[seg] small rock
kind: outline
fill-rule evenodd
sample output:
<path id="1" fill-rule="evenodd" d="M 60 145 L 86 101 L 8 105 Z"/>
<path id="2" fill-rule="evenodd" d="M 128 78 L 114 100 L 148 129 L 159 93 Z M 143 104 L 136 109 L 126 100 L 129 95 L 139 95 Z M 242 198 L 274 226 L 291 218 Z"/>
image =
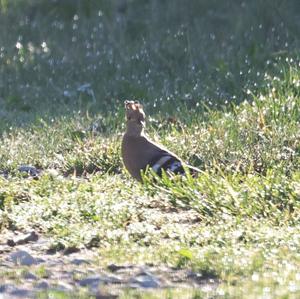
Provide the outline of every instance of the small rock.
<path id="1" fill-rule="evenodd" d="M 90 262 L 88 260 L 75 258 L 75 260 L 74 258 L 71 262 L 71 264 L 78 265 L 86 264 L 90 264 Z"/>
<path id="2" fill-rule="evenodd" d="M 34 231 L 33 231 L 28 234 L 25 235 L 20 239 L 15 242 L 19 245 L 20 244 L 24 244 L 30 242 L 34 242 L 38 240 L 39 238 L 38 234 Z"/>
<path id="3" fill-rule="evenodd" d="M 10 255 L 9 259 L 16 264 L 21 265 L 30 266 L 34 264 L 37 264 L 37 262 L 30 254 L 25 251 L 21 250 L 15 252 Z"/>
<path id="4" fill-rule="evenodd" d="M 97 276 L 91 276 L 86 278 L 79 281 L 79 285 L 84 287 L 88 286 L 92 286 L 94 287 L 99 284 L 102 280 L 100 276 L 96 275 Z"/>
<path id="5" fill-rule="evenodd" d="M 161 283 L 160 282 L 154 275 L 150 274 L 144 275 L 144 274 L 142 275 L 138 275 L 130 280 L 131 286 L 133 287 L 152 288 L 157 288 L 161 287 Z"/>
<path id="6" fill-rule="evenodd" d="M 37 278 L 37 276 L 30 272 L 26 272 L 25 274 L 24 272 L 23 278 L 27 280 L 36 280 Z"/>
<path id="7" fill-rule="evenodd" d="M 108 270 L 112 271 L 110 272 L 115 272 L 119 270 L 125 268 L 122 266 L 117 265 L 113 264 L 111 264 L 107 266 Z"/>
<path id="8" fill-rule="evenodd" d="M 32 292 L 26 289 L 18 288 L 15 285 L 11 284 L 2 284 L 4 285 L 0 285 L 0 298 L 10 298 L 28 298 L 32 297 Z"/>
<path id="9" fill-rule="evenodd" d="M 148 267 L 141 267 L 140 270 L 140 272 L 138 272 L 137 276 L 153 276 L 151 272 L 149 271 Z"/>
<path id="10" fill-rule="evenodd" d="M 50 249 L 49 247 L 46 251 L 47 254 L 53 254 L 57 253 L 57 252 L 65 249 L 66 248 L 64 244 L 60 242 L 53 244 L 50 245 Z"/>
<path id="11" fill-rule="evenodd" d="M 44 280 L 36 284 L 36 288 L 40 289 L 44 289 L 42 290 L 47 289 L 49 288 L 49 285 L 47 281 Z"/>
<path id="12" fill-rule="evenodd" d="M 86 246 L 86 248 L 90 249 L 94 247 L 98 247 L 100 242 L 100 238 L 99 236 L 96 236 L 92 237 Z"/>
<path id="13" fill-rule="evenodd" d="M 45 259 L 41 258 L 35 258 L 36 264 L 44 263 L 47 261 Z"/>
<path id="14" fill-rule="evenodd" d="M 129 266 L 119 265 L 113 264 L 111 264 L 107 266 L 108 270 L 111 270 L 109 271 L 114 272 L 125 269 L 131 269 L 134 267 L 130 265 Z"/>
<path id="15" fill-rule="evenodd" d="M 107 284 L 119 284 L 123 282 L 123 280 L 119 277 L 115 275 L 106 275 L 102 277 L 102 281 Z"/>
<path id="16" fill-rule="evenodd" d="M 55 290 L 61 291 L 64 292 L 72 291 L 73 290 L 73 286 L 65 282 L 62 281 L 60 282 L 59 283 L 55 285 Z"/>
<path id="17" fill-rule="evenodd" d="M 37 177 L 39 173 L 39 172 L 34 166 L 26 165 L 21 165 L 20 167 L 19 165 L 18 171 L 21 172 L 26 173 L 31 176 L 33 177 Z"/>
<path id="18" fill-rule="evenodd" d="M 80 249 L 74 246 L 70 246 L 70 247 L 65 248 L 63 252 L 64 255 L 67 255 L 81 251 L 80 250 Z"/>
<path id="19" fill-rule="evenodd" d="M 38 234 L 34 231 L 33 231 L 29 233 L 21 236 L 18 236 L 18 238 L 14 240 L 12 240 L 15 244 L 16 245 L 20 245 L 25 244 L 29 242 L 33 242 L 38 240 Z"/>
<path id="20" fill-rule="evenodd" d="M 187 278 L 190 279 L 200 282 L 204 280 L 213 279 L 215 280 L 217 277 L 214 272 L 208 271 L 199 272 L 188 271 L 187 274 Z"/>
<path id="21" fill-rule="evenodd" d="M 8 172 L 6 171 L 0 171 L 0 176 L 3 176 L 4 178 L 8 178 Z"/>
<path id="22" fill-rule="evenodd" d="M 47 262 L 47 266 L 50 268 L 54 268 L 59 267 L 64 268 L 65 264 L 63 260 L 58 258 L 54 259 L 52 259 L 52 260 L 48 258 L 48 260 L 46 257 Z"/>
<path id="23" fill-rule="evenodd" d="M 16 289 L 11 291 L 9 294 L 10 294 L 8 298 L 12 298 L 12 296 L 16 297 L 25 298 L 30 298 L 32 294 L 33 293 L 26 289 L 20 289 L 16 288 Z"/>
<path id="24" fill-rule="evenodd" d="M 2 293 L 6 292 L 9 287 L 9 285 L 5 284 L 1 284 L 0 287 L 0 293 Z"/>
<path id="25" fill-rule="evenodd" d="M 16 244 L 14 240 L 12 239 L 8 239 L 6 243 L 8 246 L 12 247 L 16 246 Z"/>

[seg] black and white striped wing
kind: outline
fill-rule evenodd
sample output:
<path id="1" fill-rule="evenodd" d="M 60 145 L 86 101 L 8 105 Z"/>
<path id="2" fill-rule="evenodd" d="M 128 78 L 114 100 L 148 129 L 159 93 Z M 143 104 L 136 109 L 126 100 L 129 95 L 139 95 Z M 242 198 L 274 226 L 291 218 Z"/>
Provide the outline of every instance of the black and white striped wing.
<path id="1" fill-rule="evenodd" d="M 165 154 L 154 158 L 149 164 L 149 165 L 152 169 L 157 175 L 161 176 L 163 170 L 166 172 L 171 172 L 175 174 L 185 174 L 185 171 L 183 167 L 182 162 L 175 157 L 170 154 L 166 152 Z"/>

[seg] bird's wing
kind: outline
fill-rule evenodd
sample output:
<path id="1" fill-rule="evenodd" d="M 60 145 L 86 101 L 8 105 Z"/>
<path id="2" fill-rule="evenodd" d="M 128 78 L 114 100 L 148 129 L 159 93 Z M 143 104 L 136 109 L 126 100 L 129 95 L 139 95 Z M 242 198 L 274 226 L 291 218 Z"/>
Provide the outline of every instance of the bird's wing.
<path id="1" fill-rule="evenodd" d="M 151 153 L 150 157 L 151 156 L 148 161 L 147 166 L 151 167 L 153 171 L 159 175 L 161 175 L 163 170 L 165 171 L 169 171 L 177 174 L 178 173 L 183 174 L 185 173 L 183 165 L 183 163 L 179 157 L 175 154 L 165 148 L 161 145 L 155 143 L 149 140 L 145 137 L 143 138 L 145 138 L 148 145 L 149 153 Z"/>

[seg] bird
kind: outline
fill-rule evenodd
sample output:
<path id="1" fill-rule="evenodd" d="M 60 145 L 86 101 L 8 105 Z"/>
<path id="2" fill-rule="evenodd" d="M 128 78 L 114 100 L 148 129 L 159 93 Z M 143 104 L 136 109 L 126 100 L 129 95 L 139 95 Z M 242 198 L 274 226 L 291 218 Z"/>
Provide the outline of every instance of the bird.
<path id="1" fill-rule="evenodd" d="M 178 175 L 176 174 L 185 175 L 188 170 L 192 176 L 197 176 L 200 171 L 198 168 L 185 164 L 176 154 L 170 151 L 163 146 L 152 141 L 145 135 L 145 121 L 146 117 L 142 105 L 137 101 L 129 101 L 127 100 L 123 103 L 125 104 L 126 126 L 126 130 L 123 136 L 121 148 L 122 159 L 126 169 L 133 178 L 143 183 L 143 177 L 142 173 L 149 169 L 161 177 L 163 172 Z"/>

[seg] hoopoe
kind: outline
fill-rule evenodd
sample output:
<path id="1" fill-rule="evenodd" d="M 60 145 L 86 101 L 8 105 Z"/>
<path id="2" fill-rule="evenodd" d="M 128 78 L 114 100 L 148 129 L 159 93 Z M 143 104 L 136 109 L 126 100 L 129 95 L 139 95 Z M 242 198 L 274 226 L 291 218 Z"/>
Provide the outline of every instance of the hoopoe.
<path id="1" fill-rule="evenodd" d="M 176 174 L 180 174 L 184 175 L 187 169 L 192 175 L 196 175 L 200 170 L 194 167 L 187 165 L 175 154 L 168 150 L 164 147 L 150 140 L 145 134 L 145 114 L 142 105 L 136 101 L 125 101 L 126 119 L 126 131 L 123 137 L 122 144 L 122 156 L 124 164 L 126 168 L 133 178 L 139 181 L 142 181 L 142 174 L 147 168 L 151 168 L 159 177 L 164 169 L 165 172 L 170 172 Z"/>

